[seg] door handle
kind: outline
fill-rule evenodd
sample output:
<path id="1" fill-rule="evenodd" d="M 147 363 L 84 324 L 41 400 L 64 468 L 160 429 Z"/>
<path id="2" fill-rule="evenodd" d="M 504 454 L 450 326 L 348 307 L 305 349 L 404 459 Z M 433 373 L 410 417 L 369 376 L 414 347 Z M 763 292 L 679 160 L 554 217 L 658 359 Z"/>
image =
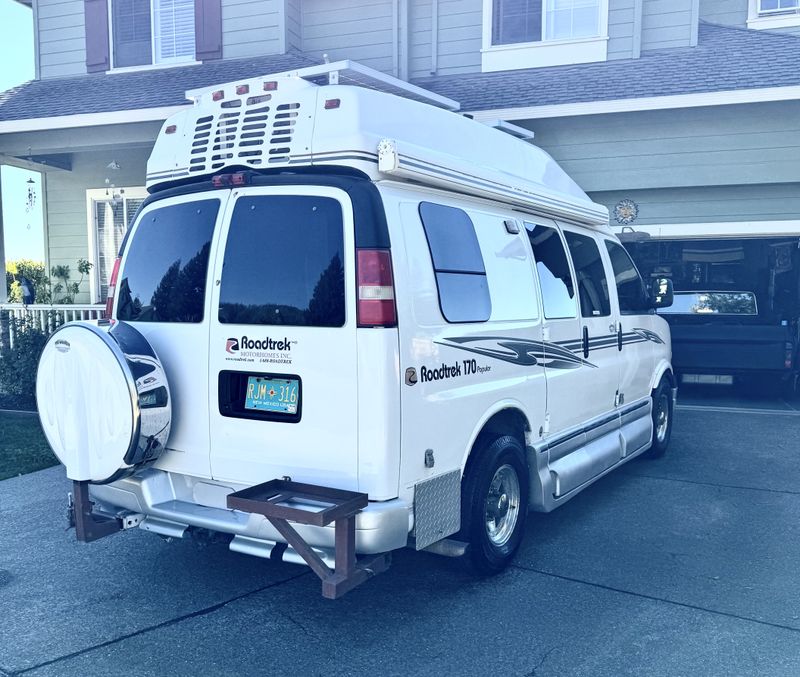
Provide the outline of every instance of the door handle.
<path id="1" fill-rule="evenodd" d="M 586 359 L 589 355 L 589 336 L 588 327 L 584 325 L 583 330 L 583 335 L 582 339 L 583 343 L 583 355 Z"/>
<path id="2" fill-rule="evenodd" d="M 618 322 L 617 336 L 618 350 L 622 352 L 623 342 L 623 335 L 621 321 L 619 324 Z"/>

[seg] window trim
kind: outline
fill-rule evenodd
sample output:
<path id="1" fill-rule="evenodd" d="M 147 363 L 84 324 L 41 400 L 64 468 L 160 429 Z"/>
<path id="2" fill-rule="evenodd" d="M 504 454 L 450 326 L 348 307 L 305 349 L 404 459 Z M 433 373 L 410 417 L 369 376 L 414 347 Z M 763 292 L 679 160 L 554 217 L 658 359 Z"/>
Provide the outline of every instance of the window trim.
<path id="1" fill-rule="evenodd" d="M 89 276 L 89 288 L 90 302 L 94 304 L 101 304 L 104 300 L 99 298 L 100 283 L 99 278 L 99 245 L 94 217 L 94 202 L 110 201 L 111 197 L 108 192 L 118 191 L 125 198 L 145 200 L 149 194 L 144 186 L 121 187 L 93 189 L 86 189 L 86 202 L 88 245 L 88 259 L 92 265 L 92 270 Z"/>
<path id="2" fill-rule="evenodd" d="M 150 64 L 144 64 L 133 66 L 123 66 L 117 67 L 114 62 L 114 56 L 113 5 L 114 0 L 107 0 L 108 30 L 108 45 L 109 51 L 108 55 L 109 69 L 105 73 L 120 73 L 142 71 L 199 64 L 196 58 L 196 46 L 193 54 L 185 57 L 174 57 L 158 62 L 156 60 L 156 53 L 155 26 L 154 22 L 155 10 L 154 4 L 156 0 L 148 0 L 150 4 L 150 24 L 151 60 Z M 196 31 L 196 26 L 193 26 L 193 31 Z"/>
<path id="3" fill-rule="evenodd" d="M 534 42 L 499 45 L 492 44 L 492 35 L 494 0 L 483 0 L 483 22 L 481 58 L 483 72 L 554 66 L 607 61 L 608 50 L 609 0 L 600 0 L 599 36 L 555 40 L 543 40 Z M 543 30 L 545 23 L 543 19 Z"/>
<path id="4" fill-rule="evenodd" d="M 800 2 L 796 8 L 781 10 L 773 10 L 761 11 L 760 6 L 761 0 L 749 0 L 748 5 L 748 12 L 747 27 L 751 29 L 760 30 L 766 30 L 800 26 Z"/>

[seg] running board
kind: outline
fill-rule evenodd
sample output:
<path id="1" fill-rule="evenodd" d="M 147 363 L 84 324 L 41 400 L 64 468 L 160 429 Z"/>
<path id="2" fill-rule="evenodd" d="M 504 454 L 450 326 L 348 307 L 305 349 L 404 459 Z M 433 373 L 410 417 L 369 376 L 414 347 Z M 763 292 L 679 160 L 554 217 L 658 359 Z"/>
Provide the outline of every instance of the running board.
<path id="1" fill-rule="evenodd" d="M 267 518 L 286 541 L 303 559 L 322 581 L 322 596 L 329 599 L 337 599 L 369 578 L 388 569 L 390 562 L 390 553 L 383 553 L 357 560 L 355 549 L 355 517 L 369 502 L 366 494 L 294 482 L 289 479 L 276 479 L 227 495 L 227 508 L 244 512 L 259 514 Z M 290 522 L 321 527 L 334 523 L 335 535 L 335 547 L 334 568 L 330 568 L 320 556 L 291 525 Z"/>

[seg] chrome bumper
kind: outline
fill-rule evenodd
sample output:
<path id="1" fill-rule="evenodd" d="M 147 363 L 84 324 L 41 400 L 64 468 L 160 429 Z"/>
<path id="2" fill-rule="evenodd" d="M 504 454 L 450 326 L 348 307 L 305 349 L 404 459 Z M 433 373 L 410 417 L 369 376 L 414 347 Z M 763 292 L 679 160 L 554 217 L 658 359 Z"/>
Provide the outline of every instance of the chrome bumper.
<path id="1" fill-rule="evenodd" d="M 227 509 L 226 504 L 227 495 L 245 487 L 237 485 L 227 484 L 152 469 L 107 485 L 91 485 L 90 494 L 99 510 L 107 514 L 118 514 L 126 511 L 144 516 L 138 527 L 166 536 L 182 537 L 190 526 L 234 535 L 230 550 L 269 557 L 274 544 L 286 542 L 271 523 L 261 515 Z M 372 502 L 356 516 L 356 552 L 360 554 L 373 554 L 391 551 L 406 546 L 413 523 L 411 506 L 398 499 L 382 502 Z M 335 541 L 334 526 L 321 527 L 297 524 L 293 526 L 306 542 L 313 547 L 332 552 Z"/>

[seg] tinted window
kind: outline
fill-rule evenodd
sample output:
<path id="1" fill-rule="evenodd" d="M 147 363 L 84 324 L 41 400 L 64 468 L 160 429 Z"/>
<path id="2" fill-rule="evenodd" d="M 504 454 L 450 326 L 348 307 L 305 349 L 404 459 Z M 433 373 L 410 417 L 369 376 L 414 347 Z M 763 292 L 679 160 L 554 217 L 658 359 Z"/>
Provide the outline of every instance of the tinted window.
<path id="1" fill-rule="evenodd" d="M 551 319 L 575 317 L 576 311 L 574 286 L 566 254 L 558 232 L 550 227 L 541 226 L 525 223 L 532 246 L 543 299 L 544 314 L 546 318 Z"/>
<path id="2" fill-rule="evenodd" d="M 625 249 L 619 244 L 606 240 L 606 245 L 613 269 L 621 313 L 639 313 L 649 309 L 650 305 L 647 291 L 639 273 Z"/>
<path id="3" fill-rule="evenodd" d="M 578 283 L 581 312 L 582 317 L 600 317 L 610 315 L 610 304 L 608 282 L 598 246 L 593 238 L 566 231 L 565 237 L 573 262 Z"/>
<path id="4" fill-rule="evenodd" d="M 488 320 L 491 314 L 491 303 L 483 259 L 473 224 L 467 213 L 461 209 L 423 202 L 418 209 L 426 234 L 436 277 L 442 314 L 448 322 L 480 322 Z"/>
<path id="5" fill-rule="evenodd" d="M 117 318 L 121 320 L 147 322 L 174 322 L 195 323 L 203 321 L 207 272 L 210 246 L 219 207 L 219 200 L 211 199 L 168 206 L 147 212 L 141 218 L 131 240 L 118 290 Z"/>
<path id="6" fill-rule="evenodd" d="M 255 196 L 239 198 L 232 216 L 225 251 L 220 294 L 219 319 L 221 323 L 331 327 L 342 326 L 345 321 L 345 298 L 343 224 L 341 204 L 333 198 L 305 196 Z"/>

